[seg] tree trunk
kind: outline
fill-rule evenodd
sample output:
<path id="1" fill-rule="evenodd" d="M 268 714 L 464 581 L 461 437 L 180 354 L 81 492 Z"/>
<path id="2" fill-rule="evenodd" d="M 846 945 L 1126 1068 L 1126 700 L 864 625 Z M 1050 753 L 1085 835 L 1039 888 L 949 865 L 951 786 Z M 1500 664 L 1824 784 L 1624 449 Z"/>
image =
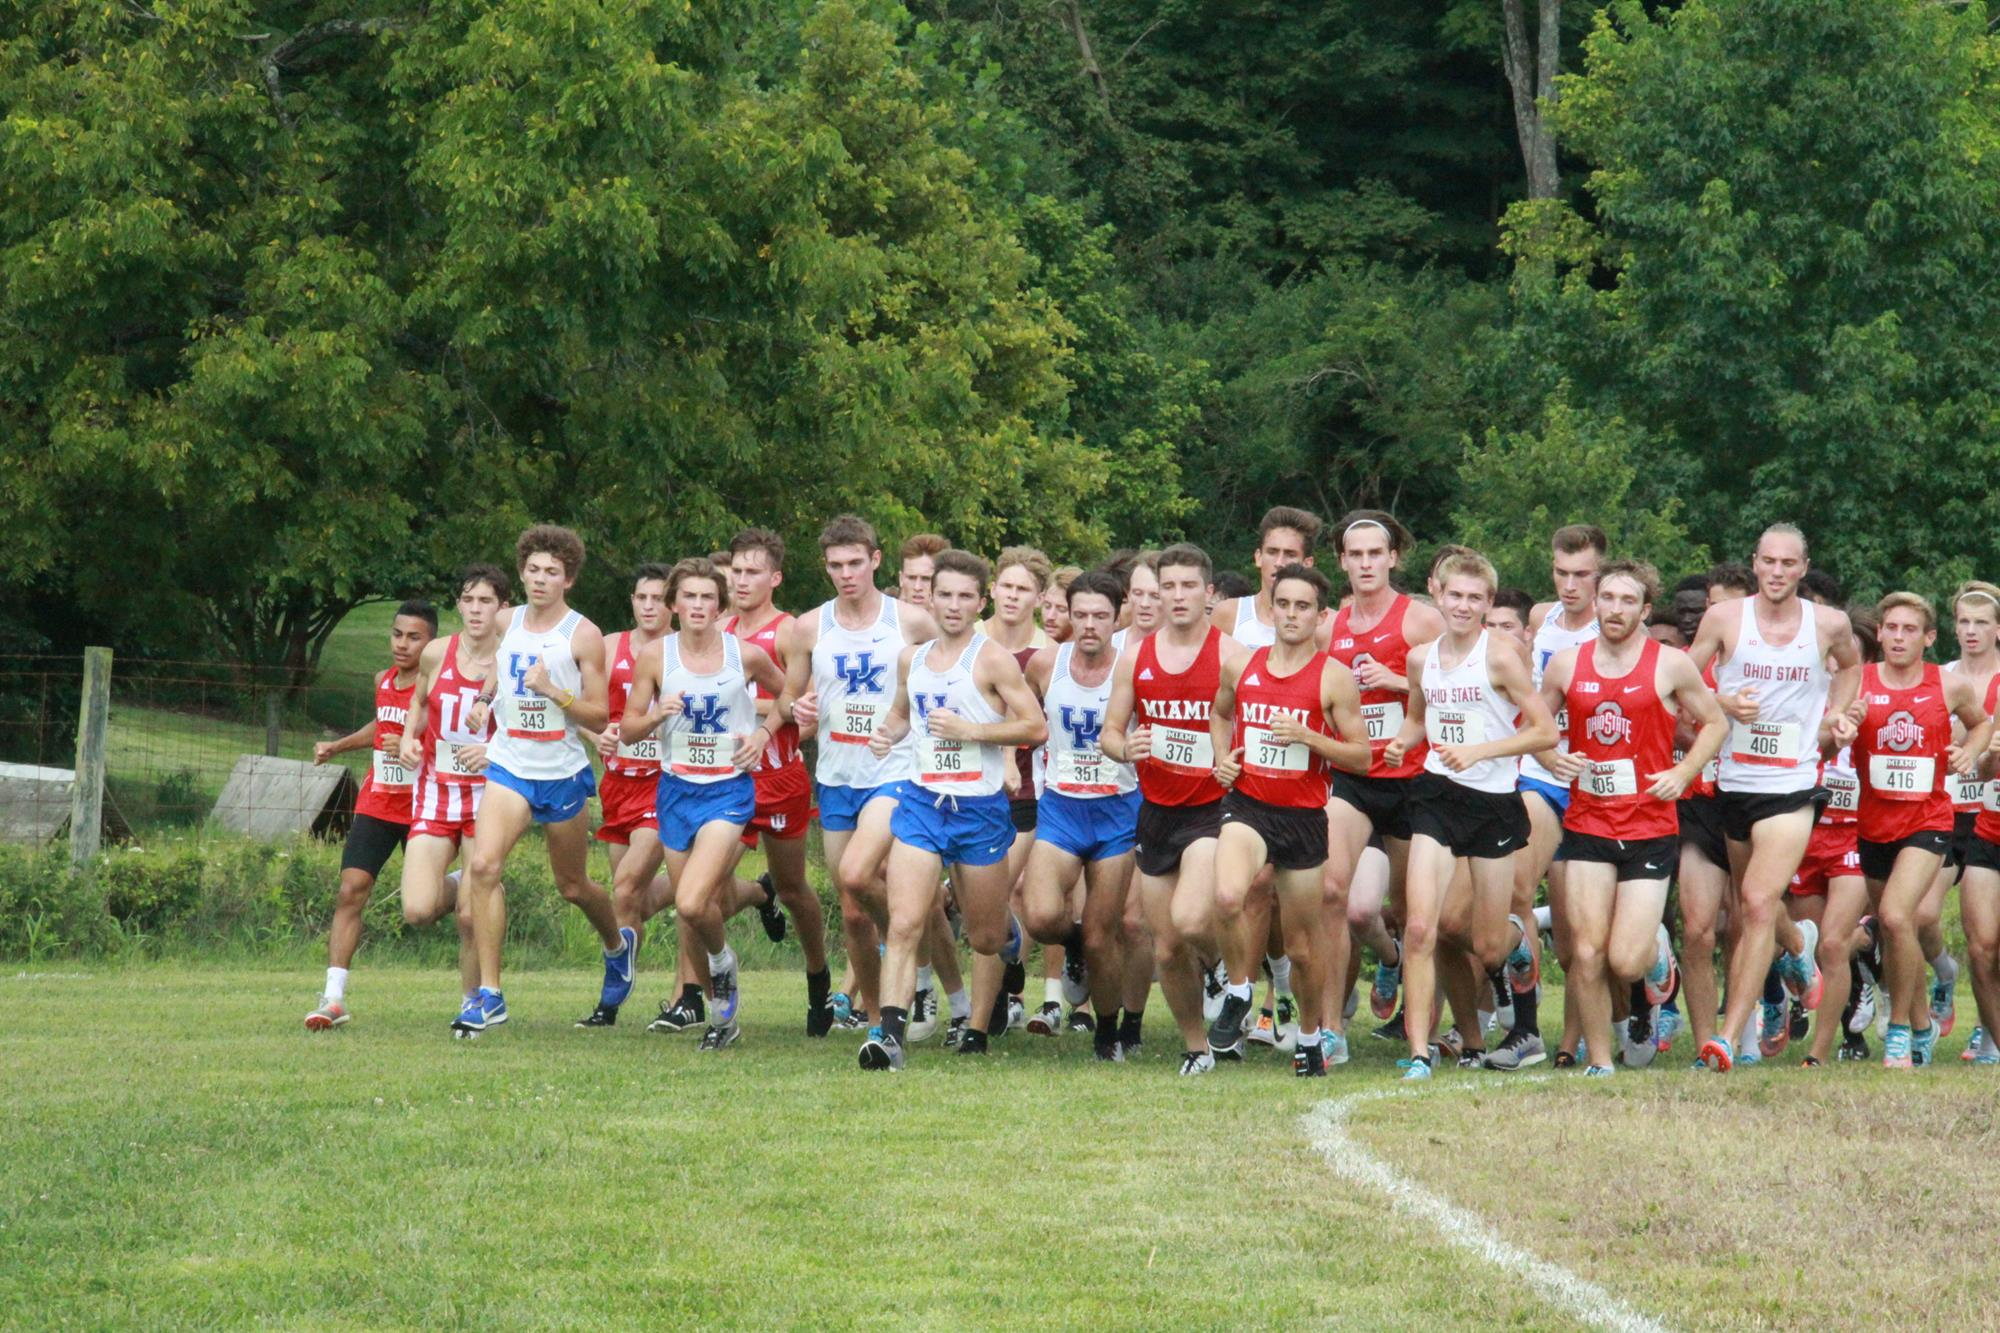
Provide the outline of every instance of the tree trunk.
<path id="1" fill-rule="evenodd" d="M 1061 7 L 1064 21 L 1077 45 L 1083 73 L 1090 79 L 1103 106 L 1109 111 L 1108 83 L 1096 57 L 1076 0 L 1067 0 Z"/>
<path id="2" fill-rule="evenodd" d="M 1559 189 L 1555 137 L 1545 117 L 1556 101 L 1555 78 L 1559 68 L 1561 0 L 1539 0 L 1536 49 L 1530 50 L 1523 0 L 1502 0 L 1505 31 L 1502 48 L 1503 69 L 1510 87 L 1518 141 L 1526 171 L 1529 199 L 1556 198 Z"/>

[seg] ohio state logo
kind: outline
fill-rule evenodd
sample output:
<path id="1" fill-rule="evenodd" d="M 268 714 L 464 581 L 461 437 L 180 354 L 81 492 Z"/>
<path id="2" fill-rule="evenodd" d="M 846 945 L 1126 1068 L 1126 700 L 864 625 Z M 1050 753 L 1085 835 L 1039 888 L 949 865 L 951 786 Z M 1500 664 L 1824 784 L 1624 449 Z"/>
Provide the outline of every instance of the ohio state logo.
<path id="1" fill-rule="evenodd" d="M 1923 745 L 1924 729 L 1908 710 L 1898 710 L 1890 716 L 1876 732 L 1875 749 L 1904 753 Z"/>
<path id="2" fill-rule="evenodd" d="M 1585 730 L 1588 737 L 1601 746 L 1614 747 L 1629 742 L 1632 734 L 1632 724 L 1615 701 L 1607 701 L 1600 704 L 1592 711 L 1585 724 Z"/>

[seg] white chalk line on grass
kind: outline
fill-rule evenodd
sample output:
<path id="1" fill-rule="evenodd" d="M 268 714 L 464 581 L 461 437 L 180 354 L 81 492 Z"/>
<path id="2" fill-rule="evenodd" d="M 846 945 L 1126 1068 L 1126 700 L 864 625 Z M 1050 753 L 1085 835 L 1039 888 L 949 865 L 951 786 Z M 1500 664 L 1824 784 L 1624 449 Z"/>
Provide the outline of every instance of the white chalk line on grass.
<path id="1" fill-rule="evenodd" d="M 1397 1089 L 1375 1089 L 1322 1102 L 1300 1118 L 1314 1149 L 1343 1177 L 1380 1191 L 1402 1212 L 1430 1226 L 1451 1245 L 1525 1281 L 1545 1298 L 1588 1324 L 1622 1333 L 1665 1333 L 1666 1326 L 1636 1310 L 1586 1278 L 1509 1242 L 1475 1213 L 1457 1206 L 1391 1166 L 1353 1138 L 1347 1126 L 1354 1110 L 1362 1104 L 1401 1096 Z M 1450 1084 L 1425 1090 L 1428 1096 L 1477 1084 Z"/>

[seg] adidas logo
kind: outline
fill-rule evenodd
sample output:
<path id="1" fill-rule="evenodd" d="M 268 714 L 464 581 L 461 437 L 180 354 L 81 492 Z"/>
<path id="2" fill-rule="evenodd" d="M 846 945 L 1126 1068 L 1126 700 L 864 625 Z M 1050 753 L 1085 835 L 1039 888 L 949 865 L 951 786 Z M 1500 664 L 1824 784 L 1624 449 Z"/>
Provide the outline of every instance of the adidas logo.
<path id="1" fill-rule="evenodd" d="M 622 659 L 617 662 L 613 670 L 626 670 L 630 668 L 630 661 Z"/>
<path id="2" fill-rule="evenodd" d="M 1141 670 L 1137 679 L 1144 680 L 1153 680 L 1153 674 L 1149 668 Z"/>
<path id="3" fill-rule="evenodd" d="M 1246 686 L 1256 686 L 1261 683 L 1259 678 L 1255 673 L 1251 673 L 1243 680 L 1242 684 Z"/>

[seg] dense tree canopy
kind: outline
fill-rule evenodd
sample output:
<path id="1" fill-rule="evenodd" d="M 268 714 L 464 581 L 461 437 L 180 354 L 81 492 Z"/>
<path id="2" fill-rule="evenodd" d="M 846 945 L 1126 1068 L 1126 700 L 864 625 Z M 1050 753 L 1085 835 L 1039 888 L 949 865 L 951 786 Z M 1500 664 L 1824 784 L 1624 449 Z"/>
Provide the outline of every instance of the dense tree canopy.
<path id="1" fill-rule="evenodd" d="M 377 0 L 365 6 L 294 0 L 69 1 L 0 13 L 0 517 L 6 528 L 0 646 L 106 640 L 145 651 L 310 665 L 328 628 L 358 602 L 431 589 L 463 559 L 499 557 L 526 520 L 573 522 L 593 544 L 583 604 L 613 614 L 622 566 L 713 546 L 744 522 L 774 525 L 804 553 L 825 514 L 853 507 L 894 537 L 932 527 L 977 550 L 1033 540 L 1066 559 L 1187 534 L 1240 564 L 1269 503 L 1392 507 L 1427 540 L 1483 544 L 1511 578 L 1537 579 L 1540 529 L 1587 516 L 1674 575 L 1787 516 L 1815 535 L 1815 557 L 1866 593 L 2000 571 L 2000 543 L 1983 483 L 2000 459 L 1995 411 L 2000 113 L 1985 7 L 1898 0 L 1712 0 L 1596 9 L 1548 0 L 1427 0 L 1401 5 L 1069 0 L 1014 6 L 971 0 Z"/>

